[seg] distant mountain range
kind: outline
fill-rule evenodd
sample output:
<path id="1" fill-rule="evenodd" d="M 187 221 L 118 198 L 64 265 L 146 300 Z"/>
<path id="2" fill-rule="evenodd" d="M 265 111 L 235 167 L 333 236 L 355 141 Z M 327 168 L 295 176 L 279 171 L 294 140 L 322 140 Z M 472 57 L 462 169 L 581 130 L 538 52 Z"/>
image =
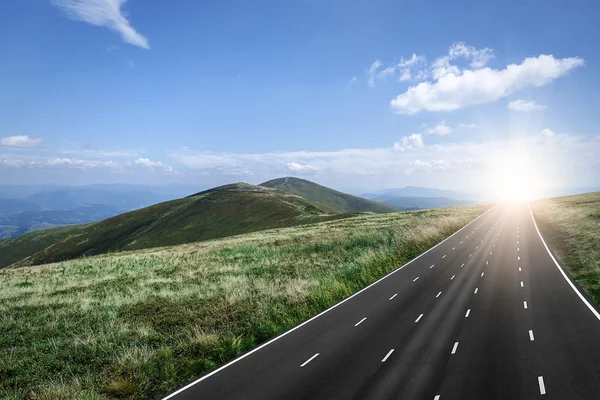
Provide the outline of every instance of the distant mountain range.
<path id="1" fill-rule="evenodd" d="M 0 185 L 0 239 L 10 238 L 32 231 L 67 225 L 93 222 L 105 219 L 112 216 L 183 196 L 193 192 L 192 187 L 180 185 L 153 186 L 124 185 L 117 184 L 113 185 L 93 185 L 77 187 L 50 185 L 34 185 L 28 186 Z"/>
<path id="2" fill-rule="evenodd" d="M 461 192 L 422 187 L 408 186 L 403 188 L 395 188 L 382 190 L 370 193 L 363 194 L 362 197 L 376 201 L 399 210 L 412 210 L 430 208 L 434 208 L 472 204 L 476 203 L 480 200 L 477 196 L 470 194 Z"/>
<path id="3" fill-rule="evenodd" d="M 281 178 L 258 185 L 239 183 L 217 187 L 183 198 L 165 202 L 112 217 L 100 222 L 30 233 L 0 242 L 0 268 L 11 264 L 34 265 L 111 252 L 180 244 L 223 237 L 271 228 L 291 226 L 350 217 L 359 212 L 385 213 L 397 210 L 379 203 L 333 190 L 309 181 L 296 178 Z"/>

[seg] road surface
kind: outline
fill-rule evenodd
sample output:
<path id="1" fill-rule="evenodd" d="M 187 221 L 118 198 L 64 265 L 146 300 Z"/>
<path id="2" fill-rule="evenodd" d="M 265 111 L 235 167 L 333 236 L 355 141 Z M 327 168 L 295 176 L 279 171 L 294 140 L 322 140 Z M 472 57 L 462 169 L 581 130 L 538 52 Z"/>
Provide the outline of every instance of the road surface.
<path id="1" fill-rule="evenodd" d="M 434 248 L 352 297 L 237 360 L 170 395 L 166 399 L 234 400 L 271 399 L 437 399 L 600 399 L 600 315 L 572 285 L 552 258 L 539 235 L 527 203 L 498 205 Z"/>

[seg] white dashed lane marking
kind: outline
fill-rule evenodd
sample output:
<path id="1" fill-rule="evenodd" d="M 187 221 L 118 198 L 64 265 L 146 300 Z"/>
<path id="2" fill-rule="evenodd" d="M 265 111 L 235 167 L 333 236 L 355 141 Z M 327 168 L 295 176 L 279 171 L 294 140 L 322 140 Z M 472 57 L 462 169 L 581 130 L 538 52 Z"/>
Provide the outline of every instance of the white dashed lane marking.
<path id="1" fill-rule="evenodd" d="M 394 349 L 391 349 L 381 361 L 381 362 L 385 362 L 394 351 Z"/>
<path id="2" fill-rule="evenodd" d="M 540 394 L 542 395 L 546 394 L 545 384 L 544 383 L 543 376 L 539 376 L 538 379 L 539 386 L 540 390 Z"/>
<path id="3" fill-rule="evenodd" d="M 530 341 L 534 341 L 534 337 L 533 330 L 529 330 L 529 333 Z"/>
<path id="4" fill-rule="evenodd" d="M 470 310 L 469 308 L 466 312 L 465 317 L 466 318 L 468 318 L 470 314 Z"/>
<path id="5" fill-rule="evenodd" d="M 388 299 L 391 300 L 397 296 L 397 294 L 394 294 L 393 296 Z"/>
<path id="6" fill-rule="evenodd" d="M 364 317 L 364 318 L 357 322 L 354 326 L 356 327 L 366 320 L 367 318 L 368 317 Z"/>
<path id="7" fill-rule="evenodd" d="M 423 314 L 418 315 L 420 316 L 415 320 L 415 323 L 419 322 L 419 321 L 423 316 Z"/>
<path id="8" fill-rule="evenodd" d="M 317 353 L 314 355 L 302 364 L 301 363 L 300 367 L 303 367 L 309 363 L 321 354 L 319 353 Z"/>
<path id="9" fill-rule="evenodd" d="M 455 343 L 452 350 L 451 354 L 455 354 L 457 350 L 459 343 L 460 342 L 455 342 Z"/>

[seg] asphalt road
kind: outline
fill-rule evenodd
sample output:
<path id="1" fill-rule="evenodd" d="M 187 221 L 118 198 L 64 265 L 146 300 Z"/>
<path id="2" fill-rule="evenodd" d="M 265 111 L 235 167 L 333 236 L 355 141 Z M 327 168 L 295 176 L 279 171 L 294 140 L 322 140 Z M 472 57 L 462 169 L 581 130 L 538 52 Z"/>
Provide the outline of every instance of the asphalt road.
<path id="1" fill-rule="evenodd" d="M 245 400 L 260 399 L 436 399 L 596 399 L 600 398 L 600 318 L 594 308 L 587 305 L 555 263 L 539 237 L 527 203 L 496 206 L 451 237 L 393 273 L 331 309 L 224 367 L 171 395 L 167 399 Z"/>

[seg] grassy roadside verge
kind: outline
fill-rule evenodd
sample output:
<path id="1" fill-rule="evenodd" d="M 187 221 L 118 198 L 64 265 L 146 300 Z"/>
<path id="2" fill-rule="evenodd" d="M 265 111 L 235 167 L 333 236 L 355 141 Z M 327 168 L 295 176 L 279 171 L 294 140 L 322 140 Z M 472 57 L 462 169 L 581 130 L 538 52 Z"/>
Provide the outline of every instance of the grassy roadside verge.
<path id="1" fill-rule="evenodd" d="M 531 203 L 531 208 L 539 228 L 545 240 L 556 256 L 561 265 L 567 269 L 573 278 L 597 304 L 600 304 L 600 193 L 588 193 L 588 194 L 540 200 Z"/>
<path id="2" fill-rule="evenodd" d="M 424 211 L 378 215 L 366 215 L 340 220 L 291 228 L 275 229 L 206 242 L 88 258 L 43 266 L 0 270 L 0 399 L 107 399 L 111 398 L 156 399 L 297 324 L 357 291 L 439 242 L 485 211 L 485 205 Z"/>

